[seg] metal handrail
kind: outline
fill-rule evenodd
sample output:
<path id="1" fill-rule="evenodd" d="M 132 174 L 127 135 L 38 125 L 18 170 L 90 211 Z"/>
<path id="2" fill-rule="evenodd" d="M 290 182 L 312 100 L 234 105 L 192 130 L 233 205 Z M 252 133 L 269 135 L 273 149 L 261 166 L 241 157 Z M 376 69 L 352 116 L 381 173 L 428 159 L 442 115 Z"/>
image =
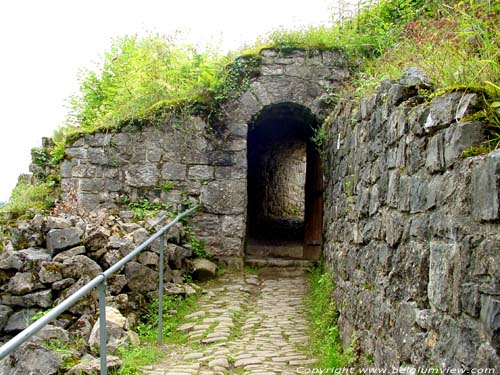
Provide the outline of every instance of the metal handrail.
<path id="1" fill-rule="evenodd" d="M 173 220 L 159 230 L 126 256 L 105 271 L 101 273 L 73 294 L 53 308 L 46 314 L 38 320 L 26 328 L 2 346 L 0 348 L 0 360 L 3 359 L 45 326 L 52 321 L 86 295 L 94 288 L 98 288 L 99 302 L 99 313 L 100 353 L 101 375 L 107 375 L 106 346 L 107 337 L 106 328 L 106 279 L 117 271 L 150 245 L 155 240 L 159 237 L 160 241 L 159 278 L 158 340 L 158 344 L 162 343 L 163 307 L 164 259 L 165 235 L 169 229 L 183 218 L 191 214 L 201 206 L 199 204 L 180 214 Z"/>

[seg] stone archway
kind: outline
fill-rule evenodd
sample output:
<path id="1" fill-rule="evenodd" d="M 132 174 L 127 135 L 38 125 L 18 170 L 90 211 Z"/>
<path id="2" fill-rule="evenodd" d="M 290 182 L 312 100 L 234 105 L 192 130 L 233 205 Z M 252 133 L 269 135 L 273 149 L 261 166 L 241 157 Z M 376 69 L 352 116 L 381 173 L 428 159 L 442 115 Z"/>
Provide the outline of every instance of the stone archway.
<path id="1" fill-rule="evenodd" d="M 247 149 L 248 170 L 247 185 L 248 198 L 247 219 L 247 245 L 246 256 L 265 257 L 280 257 L 300 259 L 318 259 L 321 245 L 323 204 L 322 198 L 323 176 L 319 155 L 311 139 L 318 124 L 318 120 L 308 108 L 297 104 L 285 102 L 264 107 L 249 123 Z"/>
<path id="2" fill-rule="evenodd" d="M 222 150 L 228 150 L 227 161 L 236 167 L 237 171 L 228 175 L 233 182 L 245 182 L 248 187 L 252 176 L 247 170 L 253 168 L 248 158 L 255 146 L 252 133 L 259 121 L 266 121 L 273 118 L 279 122 L 280 116 L 302 125 L 312 122 L 318 122 L 328 114 L 328 106 L 325 101 L 349 75 L 345 58 L 340 51 L 312 51 L 296 50 L 283 53 L 273 50 L 262 50 L 260 56 L 260 71 L 251 81 L 248 88 L 241 96 L 226 103 L 223 109 L 224 137 L 220 138 Z M 290 138 L 287 145 L 275 147 L 275 153 L 285 159 L 285 155 L 305 155 L 305 166 L 307 181 L 302 180 L 304 186 L 302 222 L 302 231 L 294 238 L 301 243 L 295 248 L 294 256 L 298 258 L 317 259 L 320 253 L 322 229 L 322 179 L 323 175 L 319 156 L 314 146 L 308 140 L 313 133 L 300 135 L 302 145 L 290 146 L 294 141 Z M 224 197 L 237 197 L 245 202 L 242 231 L 237 234 L 242 236 L 242 245 L 239 250 L 240 257 L 248 255 L 248 242 L 252 234 L 252 211 L 257 207 L 251 194 L 264 194 L 250 190 L 242 194 L 241 190 L 223 189 Z M 211 185 L 205 189 L 212 189 Z"/>

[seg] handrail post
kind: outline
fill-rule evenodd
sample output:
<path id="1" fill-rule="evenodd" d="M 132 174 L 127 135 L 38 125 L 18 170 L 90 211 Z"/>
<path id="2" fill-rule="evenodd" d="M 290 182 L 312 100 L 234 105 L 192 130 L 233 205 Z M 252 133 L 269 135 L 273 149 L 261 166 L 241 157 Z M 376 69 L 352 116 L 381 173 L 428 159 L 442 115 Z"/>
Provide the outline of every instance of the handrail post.
<path id="1" fill-rule="evenodd" d="M 101 367 L 100 374 L 102 375 L 106 375 L 107 373 L 106 345 L 107 344 L 106 313 L 106 278 L 97 286 L 99 297 L 99 314 L 100 312 L 99 321 L 100 350 L 100 363 Z"/>
<path id="2" fill-rule="evenodd" d="M 160 248 L 159 271 L 159 296 L 158 319 L 158 345 L 162 345 L 162 340 L 163 334 L 162 330 L 163 324 L 163 300 L 164 278 L 164 255 L 165 239 L 165 235 L 166 231 L 160 236 Z"/>

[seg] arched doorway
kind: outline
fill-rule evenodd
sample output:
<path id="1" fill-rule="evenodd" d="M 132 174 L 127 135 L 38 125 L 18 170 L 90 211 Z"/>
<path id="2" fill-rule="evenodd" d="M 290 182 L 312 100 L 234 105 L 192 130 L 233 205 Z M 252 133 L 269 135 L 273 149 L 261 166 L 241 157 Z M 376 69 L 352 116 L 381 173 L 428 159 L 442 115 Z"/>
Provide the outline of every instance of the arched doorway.
<path id="1" fill-rule="evenodd" d="M 282 103 L 265 107 L 249 123 L 247 150 L 248 169 L 247 184 L 248 197 L 247 220 L 247 240 L 246 257 L 273 257 L 303 259 L 318 259 L 320 254 L 322 227 L 323 205 L 322 193 L 323 189 L 323 176 L 320 157 L 311 139 L 318 122 L 315 116 L 305 107 L 292 103 Z"/>

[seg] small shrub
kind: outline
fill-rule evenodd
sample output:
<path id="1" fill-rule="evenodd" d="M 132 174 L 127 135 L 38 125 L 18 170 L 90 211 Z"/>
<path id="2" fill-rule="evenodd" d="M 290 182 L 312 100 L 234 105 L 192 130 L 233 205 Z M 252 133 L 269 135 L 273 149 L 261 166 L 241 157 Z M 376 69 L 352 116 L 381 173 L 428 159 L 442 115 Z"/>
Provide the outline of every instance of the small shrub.
<path id="1" fill-rule="evenodd" d="M 57 194 L 56 184 L 53 182 L 43 182 L 31 184 L 21 179 L 13 190 L 10 198 L 6 205 L 2 207 L 2 211 L 11 213 L 18 217 L 31 217 L 37 212 L 42 212 L 51 208 L 54 204 Z"/>

